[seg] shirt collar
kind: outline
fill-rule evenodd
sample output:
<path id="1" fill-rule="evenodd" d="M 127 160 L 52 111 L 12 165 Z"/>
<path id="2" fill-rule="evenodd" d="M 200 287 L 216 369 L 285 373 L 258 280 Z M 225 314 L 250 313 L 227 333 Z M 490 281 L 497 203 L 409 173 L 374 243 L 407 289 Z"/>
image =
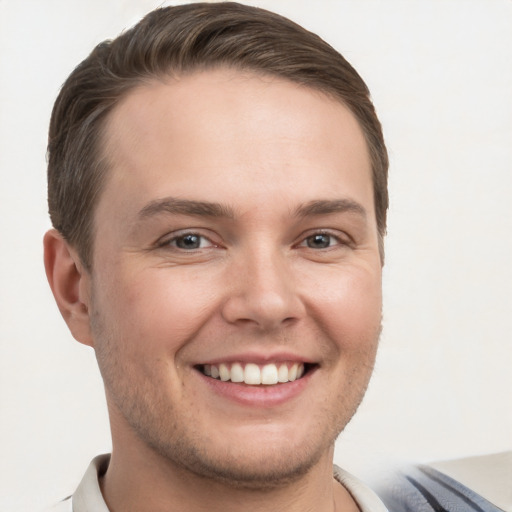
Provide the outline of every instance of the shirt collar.
<path id="1" fill-rule="evenodd" d="M 361 512 L 388 512 L 387 508 L 377 495 L 376 493 L 360 480 L 351 474 L 334 464 L 334 478 L 347 489 L 358 506 Z"/>
<path id="2" fill-rule="evenodd" d="M 104 454 L 96 457 L 92 460 L 88 468 L 72 498 L 73 508 L 73 512 L 109 512 L 108 508 L 105 502 L 100 489 L 99 479 L 107 470 L 110 459 L 110 454 Z"/>
<path id="3" fill-rule="evenodd" d="M 110 459 L 110 454 L 104 454 L 96 457 L 92 460 L 86 472 L 72 498 L 73 508 L 73 512 L 109 512 L 108 508 L 102 495 L 99 482 L 99 478 L 106 472 Z M 338 467 L 334 466 L 334 478 L 347 489 L 354 499 L 362 512 L 387 512 L 386 508 L 382 502 L 372 490 L 365 484 L 352 475 Z"/>

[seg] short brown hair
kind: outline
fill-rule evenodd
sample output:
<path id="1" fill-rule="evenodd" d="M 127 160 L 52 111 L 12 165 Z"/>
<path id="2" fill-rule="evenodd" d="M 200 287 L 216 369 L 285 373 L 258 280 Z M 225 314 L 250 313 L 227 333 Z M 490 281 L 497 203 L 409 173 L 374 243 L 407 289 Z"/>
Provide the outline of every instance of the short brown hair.
<path id="1" fill-rule="evenodd" d="M 223 67 L 252 71 L 278 77 L 321 91 L 345 104 L 356 117 L 365 135 L 371 159 L 375 209 L 382 257 L 388 203 L 387 180 L 388 159 L 381 128 L 366 85 L 354 68 L 335 50 L 319 37 L 286 18 L 262 9 L 229 2 L 215 3 L 198 3 L 157 9 L 149 13 L 135 26 L 113 40 L 100 43 L 84 61 L 76 67 L 64 84 L 54 106 L 50 124 L 48 150 L 48 198 L 50 215 L 53 225 L 77 250 L 86 269 L 92 264 L 94 212 L 108 165 L 102 146 L 105 118 L 130 90 L 150 79 L 157 79 L 198 70 Z"/>

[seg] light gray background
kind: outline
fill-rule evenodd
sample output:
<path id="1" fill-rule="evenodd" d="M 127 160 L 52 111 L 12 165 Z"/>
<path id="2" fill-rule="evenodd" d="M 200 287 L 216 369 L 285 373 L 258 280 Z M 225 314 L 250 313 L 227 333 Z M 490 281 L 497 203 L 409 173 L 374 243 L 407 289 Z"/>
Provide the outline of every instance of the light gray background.
<path id="1" fill-rule="evenodd" d="M 365 403 L 338 442 L 336 462 L 366 478 L 387 465 L 406 460 L 423 461 L 512 449 L 512 201 L 512 2 L 508 0 L 307 0 L 259 0 L 252 3 L 283 13 L 323 36 L 351 61 L 369 84 L 384 127 L 391 158 L 391 205 L 384 284 L 385 309 L 384 330 L 376 369 Z M 137 21 L 146 11 L 163 3 L 156 0 L 0 0 L 0 363 L 0 510 L 38 510 L 72 492 L 92 456 L 110 449 L 109 432 L 102 387 L 92 351 L 73 341 L 60 317 L 44 277 L 41 237 L 48 226 L 45 197 L 45 143 L 51 106 L 64 79 L 95 44 Z"/>

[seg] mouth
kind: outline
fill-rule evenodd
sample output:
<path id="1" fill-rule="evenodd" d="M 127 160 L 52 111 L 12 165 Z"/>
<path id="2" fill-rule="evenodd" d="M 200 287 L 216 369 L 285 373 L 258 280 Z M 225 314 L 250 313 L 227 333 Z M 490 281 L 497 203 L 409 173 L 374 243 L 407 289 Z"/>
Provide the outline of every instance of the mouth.
<path id="1" fill-rule="evenodd" d="M 234 363 L 207 364 L 197 365 L 196 369 L 204 375 L 210 378 L 226 382 L 245 384 L 251 386 L 269 386 L 283 384 L 301 379 L 308 373 L 312 371 L 317 365 L 313 364 L 298 362 L 285 362 L 260 364 L 252 363 L 232 362 Z"/>

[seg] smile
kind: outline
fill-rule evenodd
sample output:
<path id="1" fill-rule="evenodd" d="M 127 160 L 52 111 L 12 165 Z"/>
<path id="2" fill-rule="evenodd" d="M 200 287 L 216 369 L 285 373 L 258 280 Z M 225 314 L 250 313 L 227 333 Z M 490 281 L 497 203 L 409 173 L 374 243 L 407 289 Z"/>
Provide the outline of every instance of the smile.
<path id="1" fill-rule="evenodd" d="M 260 365 L 253 363 L 236 363 L 205 364 L 198 366 L 199 371 L 211 378 L 226 382 L 241 383 L 254 386 L 261 385 L 271 385 L 282 384 L 300 379 L 304 375 L 307 370 L 307 364 L 295 362 L 293 363 L 289 362 L 271 363 Z"/>

